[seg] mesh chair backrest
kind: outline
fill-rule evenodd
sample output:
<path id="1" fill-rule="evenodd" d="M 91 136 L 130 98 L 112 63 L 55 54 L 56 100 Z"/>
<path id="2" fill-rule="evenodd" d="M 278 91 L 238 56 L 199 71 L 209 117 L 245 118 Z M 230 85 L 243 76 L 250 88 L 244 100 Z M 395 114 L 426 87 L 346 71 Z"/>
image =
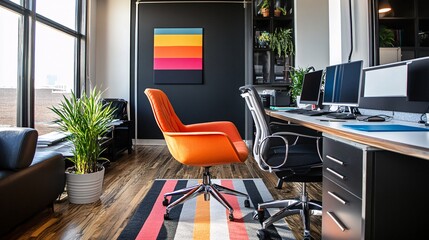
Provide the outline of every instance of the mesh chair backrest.
<path id="1" fill-rule="evenodd" d="M 271 135 L 270 127 L 269 126 L 267 116 L 264 109 L 261 99 L 256 89 L 252 86 L 244 86 L 240 88 L 242 98 L 244 98 L 253 118 L 256 130 L 255 136 L 255 140 L 253 150 L 253 156 L 260 166 L 263 165 L 260 159 L 260 154 L 258 150 L 262 140 Z"/>

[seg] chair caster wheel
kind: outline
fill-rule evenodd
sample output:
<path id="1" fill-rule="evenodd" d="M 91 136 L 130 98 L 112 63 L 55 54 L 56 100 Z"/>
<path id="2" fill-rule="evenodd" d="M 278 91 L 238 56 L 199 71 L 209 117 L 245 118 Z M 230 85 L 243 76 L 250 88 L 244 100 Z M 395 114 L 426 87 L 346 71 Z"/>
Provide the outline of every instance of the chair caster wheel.
<path id="1" fill-rule="evenodd" d="M 165 206 L 168 206 L 169 202 L 167 198 L 165 198 L 162 203 L 164 207 Z"/>
<path id="2" fill-rule="evenodd" d="M 230 221 L 234 221 L 234 217 L 232 213 L 230 214 L 229 214 L 228 218 Z"/>
<path id="3" fill-rule="evenodd" d="M 261 229 L 257 231 L 257 236 L 259 240 L 269 240 L 270 238 L 269 234 L 265 229 Z"/>
<path id="4" fill-rule="evenodd" d="M 247 198 L 244 202 L 244 206 L 248 208 L 250 207 L 250 202 Z"/>
<path id="5" fill-rule="evenodd" d="M 265 216 L 265 211 L 263 210 L 255 210 L 254 213 L 253 218 L 254 220 L 258 220 L 260 222 L 261 226 L 262 224 L 265 219 L 264 220 Z"/>
<path id="6" fill-rule="evenodd" d="M 167 213 L 165 213 L 164 216 L 164 220 L 170 220 L 169 214 Z"/>

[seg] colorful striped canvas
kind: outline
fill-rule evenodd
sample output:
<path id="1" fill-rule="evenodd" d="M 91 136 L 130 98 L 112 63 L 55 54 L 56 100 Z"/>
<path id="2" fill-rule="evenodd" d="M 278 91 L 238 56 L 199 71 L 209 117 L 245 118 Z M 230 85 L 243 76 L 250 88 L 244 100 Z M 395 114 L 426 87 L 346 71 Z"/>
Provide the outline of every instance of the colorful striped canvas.
<path id="1" fill-rule="evenodd" d="M 202 84 L 203 68 L 203 28 L 154 28 L 154 84 Z"/>
<path id="2" fill-rule="evenodd" d="M 136 210 L 133 216 L 117 240 L 130 240 L 134 239 L 143 240 L 159 239 L 190 240 L 194 239 L 210 240 L 216 239 L 229 240 L 233 239 L 240 240 L 257 240 L 257 230 L 261 228 L 260 222 L 252 218 L 257 203 L 273 200 L 271 195 L 261 179 L 212 179 L 213 183 L 219 184 L 235 190 L 249 194 L 251 207 L 244 207 L 244 198 L 230 195 L 224 195 L 226 199 L 234 209 L 234 222 L 228 219 L 229 212 L 218 202 L 214 198 L 209 201 L 204 201 L 204 197 L 201 195 L 195 198 L 173 208 L 170 213 L 170 220 L 164 220 L 165 206 L 162 205 L 163 197 L 163 193 L 196 185 L 201 180 L 190 179 L 186 180 L 182 179 L 156 179 L 152 186 Z M 285 221 L 279 221 L 267 229 L 271 239 L 295 239 L 288 225 Z M 267 217 L 278 211 L 278 209 L 267 209 Z M 172 200 L 173 201 L 180 196 L 174 196 Z"/>

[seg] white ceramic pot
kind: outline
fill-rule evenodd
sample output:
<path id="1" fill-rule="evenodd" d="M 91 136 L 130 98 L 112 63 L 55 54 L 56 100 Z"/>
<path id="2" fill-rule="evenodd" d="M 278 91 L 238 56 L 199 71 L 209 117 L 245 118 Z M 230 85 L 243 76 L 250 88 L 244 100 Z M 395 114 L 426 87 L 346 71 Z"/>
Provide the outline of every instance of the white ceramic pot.
<path id="1" fill-rule="evenodd" d="M 296 96 L 296 101 L 298 109 L 299 108 L 305 108 L 306 106 L 306 104 L 300 104 L 300 97 L 302 96 L 298 95 L 300 96 Z"/>
<path id="2" fill-rule="evenodd" d="M 77 174 L 69 172 L 70 167 L 66 171 L 66 178 L 67 190 L 68 198 L 70 203 L 79 204 L 83 204 L 92 203 L 98 200 L 102 193 L 103 182 L 105 170 L 104 166 L 101 170 L 95 173 L 83 174 Z"/>

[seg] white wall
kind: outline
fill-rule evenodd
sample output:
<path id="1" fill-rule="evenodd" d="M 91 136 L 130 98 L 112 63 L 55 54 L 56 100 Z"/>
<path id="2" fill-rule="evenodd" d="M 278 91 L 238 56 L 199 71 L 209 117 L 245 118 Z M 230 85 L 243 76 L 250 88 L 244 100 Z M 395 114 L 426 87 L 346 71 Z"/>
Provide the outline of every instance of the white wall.
<path id="1" fill-rule="evenodd" d="M 329 43 L 330 65 L 345 62 L 347 63 L 350 52 L 350 46 L 349 1 L 347 0 L 329 0 Z M 364 67 L 368 66 L 369 54 L 369 25 L 368 12 L 369 10 L 368 1 L 356 0 L 351 0 L 352 5 L 353 39 L 353 52 L 350 60 L 364 60 Z"/>
<path id="2" fill-rule="evenodd" d="M 350 27 L 349 0 L 295 0 L 295 45 L 296 49 L 295 60 L 295 65 L 301 67 L 313 66 L 317 69 L 321 69 L 329 65 L 347 62 L 350 52 Z M 368 66 L 369 52 L 369 42 L 368 1 L 356 0 L 352 0 L 353 40 L 353 52 L 350 60 L 364 60 L 364 66 Z"/>
<path id="3" fill-rule="evenodd" d="M 295 35 L 295 48 L 296 52 L 295 57 L 295 66 L 300 67 L 306 67 L 313 66 L 316 70 L 325 68 L 329 63 L 329 11 L 328 4 L 329 0 L 295 0 L 295 19 L 294 23 Z"/>
<path id="4" fill-rule="evenodd" d="M 116 98 L 123 98 L 129 101 L 130 85 L 130 17 L 131 5 L 130 1 L 118 0 L 91 0 L 96 2 L 96 18 L 95 56 L 90 59 L 90 63 L 95 64 L 95 73 L 92 71 L 89 76 L 90 85 L 96 85 L 98 89 L 105 90 L 103 97 Z M 89 69 L 93 69 L 91 66 Z"/>
<path id="5" fill-rule="evenodd" d="M 96 33 L 96 28 L 97 6 L 97 0 L 89 0 L 88 3 L 88 20 L 87 41 L 88 45 L 87 52 L 87 59 L 88 57 L 87 66 L 87 70 L 86 81 L 88 82 L 92 79 L 96 80 L 96 40 L 97 42 Z M 81 86 L 82 89 L 89 90 L 85 86 Z"/>

